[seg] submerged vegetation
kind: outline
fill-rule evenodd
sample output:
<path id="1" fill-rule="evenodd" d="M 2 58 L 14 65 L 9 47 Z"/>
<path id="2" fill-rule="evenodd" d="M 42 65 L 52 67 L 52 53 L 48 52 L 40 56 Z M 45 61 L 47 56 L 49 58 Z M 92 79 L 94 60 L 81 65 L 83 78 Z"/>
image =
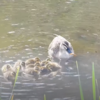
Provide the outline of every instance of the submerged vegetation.
<path id="1" fill-rule="evenodd" d="M 97 85 L 97 89 L 98 99 L 100 100 L 99 91 L 97 78 L 96 80 L 95 75 L 94 63 L 92 63 L 92 88 L 93 92 L 92 90 L 93 94 L 93 100 L 96 100 L 96 87 Z M 76 64 L 78 75 L 79 87 L 81 100 L 84 100 L 84 97 L 81 83 L 79 71 L 78 64 L 77 60 L 76 63 Z M 15 86 L 16 80 L 17 82 L 19 72 L 19 68 L 18 67 L 15 79 L 13 86 L 11 95 L 9 99 L 9 100 L 13 100 L 14 98 L 14 94 L 13 93 Z M 46 95 L 44 93 L 44 100 L 46 100 Z M 1 98 L 0 96 L 0 100 L 3 100 Z"/>

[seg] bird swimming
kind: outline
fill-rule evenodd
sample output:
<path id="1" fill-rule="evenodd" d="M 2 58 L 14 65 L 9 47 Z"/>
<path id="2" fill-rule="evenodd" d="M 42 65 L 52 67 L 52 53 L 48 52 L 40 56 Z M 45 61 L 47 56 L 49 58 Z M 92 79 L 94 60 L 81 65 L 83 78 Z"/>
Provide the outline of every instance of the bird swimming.
<path id="1" fill-rule="evenodd" d="M 75 54 L 72 46 L 70 42 L 63 37 L 59 35 L 55 35 L 57 36 L 53 39 L 48 48 L 48 54 L 49 56 L 53 61 L 61 63 L 63 60 L 65 62 L 72 57 L 76 55 Z"/>
<path id="2" fill-rule="evenodd" d="M 5 80 L 6 78 L 7 81 L 11 81 L 12 83 L 12 87 L 14 84 L 16 74 L 13 69 L 11 65 L 9 64 L 4 64 L 6 65 L 2 66 L 1 70 L 3 74 Z"/>
<path id="3" fill-rule="evenodd" d="M 16 74 L 19 67 L 19 74 L 21 74 L 21 71 L 22 73 L 24 66 L 25 68 L 25 62 L 21 60 L 17 60 L 14 65 L 13 68 L 13 69 L 15 72 Z"/>
<path id="4" fill-rule="evenodd" d="M 25 65 L 34 64 L 41 61 L 40 60 L 38 57 L 34 57 L 36 58 L 31 58 L 26 60 L 25 63 Z"/>

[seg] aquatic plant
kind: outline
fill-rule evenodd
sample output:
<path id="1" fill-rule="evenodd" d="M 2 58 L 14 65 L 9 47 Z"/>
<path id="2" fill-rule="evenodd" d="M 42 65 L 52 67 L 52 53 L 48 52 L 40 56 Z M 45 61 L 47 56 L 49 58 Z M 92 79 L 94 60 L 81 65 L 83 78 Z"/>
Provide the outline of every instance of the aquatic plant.
<path id="1" fill-rule="evenodd" d="M 44 100 L 46 100 L 46 95 L 44 93 Z"/>
<path id="2" fill-rule="evenodd" d="M 11 95 L 9 100 L 13 100 L 14 96 L 13 93 L 15 86 L 15 84 L 18 78 L 19 71 L 19 67 L 18 67 L 16 75 L 13 86 Z"/>
<path id="3" fill-rule="evenodd" d="M 94 63 L 92 63 L 92 83 L 93 95 L 93 100 L 96 100 L 96 93 L 95 80 L 95 74 Z"/>
<path id="4" fill-rule="evenodd" d="M 78 62 L 76 61 L 77 72 L 78 72 L 79 77 L 78 78 L 79 82 L 79 86 L 80 92 L 81 100 L 84 100 L 83 92 L 82 89 L 80 77 L 79 72 L 78 66 Z"/>

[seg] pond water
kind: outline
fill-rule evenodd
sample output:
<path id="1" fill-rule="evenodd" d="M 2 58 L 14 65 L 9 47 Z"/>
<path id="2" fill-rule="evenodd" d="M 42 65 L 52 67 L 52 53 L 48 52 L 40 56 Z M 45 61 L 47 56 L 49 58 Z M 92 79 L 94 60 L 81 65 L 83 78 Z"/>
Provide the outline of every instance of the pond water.
<path id="1" fill-rule="evenodd" d="M 78 61 L 79 65 L 79 69 L 83 92 L 85 100 L 91 100 L 93 99 L 92 94 L 92 77 L 91 79 L 92 71 L 92 62 L 94 62 L 95 66 L 96 80 L 97 78 L 98 84 L 100 84 L 100 80 L 99 76 L 100 70 L 100 57 L 99 59 L 100 53 L 100 1 L 98 0 L 0 0 L 0 64 L 2 68 L 2 65 L 7 63 L 14 64 L 18 59 L 22 59 L 24 61 L 29 58 L 35 57 L 37 56 L 41 58 L 42 60 L 46 58 L 48 56 L 47 52 L 48 46 L 54 37 L 53 33 L 54 34 L 58 34 L 61 35 L 67 39 L 72 43 L 74 49 L 77 56 L 69 60 L 69 64 L 68 65 L 63 67 L 64 68 L 63 73 L 63 77 L 58 75 L 54 78 L 44 78 L 38 81 L 30 81 L 21 77 L 18 78 L 14 92 L 14 100 L 43 100 L 44 93 L 46 95 L 47 99 L 48 100 L 80 100 L 80 96 L 78 79 L 78 75 L 76 67 L 76 60 Z M 10 96 L 11 92 L 11 86 L 10 82 L 7 82 L 3 79 L 1 71 L 0 73 L 0 80 L 1 84 L 0 89 L 0 93 L 2 100 L 8 100 Z M 98 86 L 99 91 L 100 90 L 100 86 Z"/>

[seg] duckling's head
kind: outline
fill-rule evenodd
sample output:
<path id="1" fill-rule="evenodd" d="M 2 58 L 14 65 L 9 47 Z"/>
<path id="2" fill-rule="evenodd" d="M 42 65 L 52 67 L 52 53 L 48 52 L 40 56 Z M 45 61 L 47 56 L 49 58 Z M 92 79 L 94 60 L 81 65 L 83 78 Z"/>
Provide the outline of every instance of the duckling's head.
<path id="1" fill-rule="evenodd" d="M 19 60 L 15 63 L 14 67 L 16 68 L 16 72 L 19 68 L 19 70 L 23 70 L 21 69 L 25 67 L 25 62 L 24 62 L 20 60 Z"/>
<path id="2" fill-rule="evenodd" d="M 21 64 L 21 66 L 25 67 L 25 62 L 22 61 Z"/>
<path id="3" fill-rule="evenodd" d="M 36 66 L 40 66 L 40 62 L 37 62 L 33 65 Z"/>
<path id="4" fill-rule="evenodd" d="M 41 66 L 44 66 L 49 63 L 49 62 L 45 60 L 41 62 Z"/>
<path id="5" fill-rule="evenodd" d="M 34 58 L 35 62 L 40 62 L 40 58 L 36 57 Z"/>
<path id="6" fill-rule="evenodd" d="M 46 61 L 51 61 L 51 59 L 49 58 L 47 58 Z"/>
<path id="7" fill-rule="evenodd" d="M 12 66 L 9 64 L 7 64 L 5 65 L 1 68 L 2 73 L 3 72 L 4 73 L 8 71 L 9 70 L 13 71 L 12 70 Z"/>
<path id="8" fill-rule="evenodd" d="M 20 68 L 22 71 L 25 69 L 25 62 L 23 60 L 20 65 L 21 65 Z"/>

